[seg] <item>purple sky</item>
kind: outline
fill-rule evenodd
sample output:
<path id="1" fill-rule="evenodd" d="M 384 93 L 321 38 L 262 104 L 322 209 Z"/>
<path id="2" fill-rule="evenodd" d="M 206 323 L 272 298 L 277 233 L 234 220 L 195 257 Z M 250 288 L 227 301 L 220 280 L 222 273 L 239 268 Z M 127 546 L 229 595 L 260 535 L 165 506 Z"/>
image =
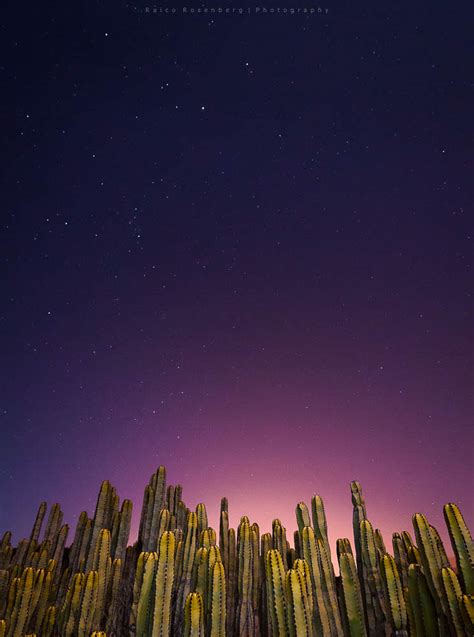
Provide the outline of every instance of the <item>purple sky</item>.
<path id="1" fill-rule="evenodd" d="M 442 528 L 442 504 L 454 500 L 473 526 L 472 347 L 472 248 L 468 82 L 459 60 L 467 57 L 468 26 L 463 5 L 431 7 L 429 15 L 406 1 L 390 9 L 372 1 L 356 6 L 330 1 L 328 15 L 159 16 L 143 14 L 146 3 L 76 7 L 73 19 L 64 6 L 8 10 L 4 15 L 4 143 L 2 357 L 6 373 L 2 385 L 2 442 L 0 527 L 13 529 L 16 540 L 29 533 L 39 500 L 60 501 L 71 525 L 84 507 L 92 514 L 100 481 L 109 477 L 122 496 L 134 499 L 136 524 L 145 482 L 160 463 L 167 466 L 170 482 L 183 484 L 186 504 L 206 503 L 214 526 L 221 495 L 229 497 L 232 525 L 245 513 L 267 530 L 276 516 L 295 529 L 294 505 L 318 492 L 324 498 L 332 537 L 352 535 L 349 481 L 357 478 L 364 488 L 370 520 L 389 537 L 393 530 L 411 529 L 411 515 L 418 510 Z"/>

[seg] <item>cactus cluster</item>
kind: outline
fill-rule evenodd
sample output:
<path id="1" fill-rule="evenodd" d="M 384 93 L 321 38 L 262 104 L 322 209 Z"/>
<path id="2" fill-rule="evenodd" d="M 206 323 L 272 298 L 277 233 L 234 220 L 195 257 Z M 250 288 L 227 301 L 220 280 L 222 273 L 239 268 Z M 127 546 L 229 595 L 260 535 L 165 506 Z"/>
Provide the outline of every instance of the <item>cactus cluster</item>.
<path id="1" fill-rule="evenodd" d="M 41 503 L 29 538 L 12 547 L 10 531 L 5 533 L 0 544 L 0 637 L 123 637 L 226 637 L 448 637 L 474 636 L 474 545 L 458 506 L 449 503 L 443 509 L 456 564 L 451 564 L 437 531 L 420 512 L 413 516 L 414 538 L 406 531 L 392 534 L 393 555 L 387 550 L 382 535 L 369 521 L 360 483 L 351 483 L 354 540 L 337 539 L 338 574 L 332 562 L 324 505 L 320 495 L 313 496 L 310 510 L 304 502 L 297 503 L 294 547 L 288 542 L 286 530 L 278 518 L 273 521 L 271 533 L 260 533 L 259 525 L 242 516 L 237 529 L 229 528 L 228 500 L 222 498 L 218 532 L 209 526 L 205 504 L 199 503 L 193 512 L 183 503 L 181 486 L 166 485 L 166 470 L 160 466 L 146 485 L 137 541 L 128 546 L 133 503 L 125 499 L 121 505 L 116 491 L 107 480 L 101 485 L 93 518 L 81 512 L 72 542 L 67 546 L 69 527 L 63 523 L 63 514 L 58 503 L 51 507 L 42 533 L 48 505 Z"/>

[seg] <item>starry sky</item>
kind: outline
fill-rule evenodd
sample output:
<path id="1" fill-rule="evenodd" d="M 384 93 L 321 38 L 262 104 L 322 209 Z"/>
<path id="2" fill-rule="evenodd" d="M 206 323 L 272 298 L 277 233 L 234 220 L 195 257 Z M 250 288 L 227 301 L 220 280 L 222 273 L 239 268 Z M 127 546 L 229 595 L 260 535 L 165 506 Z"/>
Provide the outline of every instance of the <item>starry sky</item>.
<path id="1" fill-rule="evenodd" d="M 135 500 L 135 531 L 145 483 L 159 464 L 166 465 L 171 483 L 181 482 L 188 507 L 204 500 L 215 527 L 220 496 L 228 496 L 232 525 L 245 513 L 267 530 L 275 516 L 295 529 L 294 506 L 318 492 L 325 500 L 332 539 L 352 534 L 349 480 L 358 479 L 364 488 L 369 517 L 384 533 L 411 528 L 411 515 L 418 510 L 441 528 L 443 503 L 457 501 L 470 525 L 474 523 L 472 419 L 473 358 L 471 317 L 472 211 L 469 89 L 467 75 L 469 24 L 467 2 L 414 7 L 412 2 L 268 3 L 266 7 L 321 7 L 321 13 L 256 13 L 256 4 L 232 4 L 252 9 L 244 14 L 183 14 L 179 2 L 177 14 L 146 13 L 147 0 L 136 0 L 137 5 L 122 2 L 26 3 L 2 10 L 1 106 L 3 126 L 1 359 L 2 363 L 0 530 L 11 527 L 17 540 L 29 533 L 39 501 L 60 502 L 71 526 L 83 508 L 92 514 L 100 481 L 108 477 L 122 496 Z"/>

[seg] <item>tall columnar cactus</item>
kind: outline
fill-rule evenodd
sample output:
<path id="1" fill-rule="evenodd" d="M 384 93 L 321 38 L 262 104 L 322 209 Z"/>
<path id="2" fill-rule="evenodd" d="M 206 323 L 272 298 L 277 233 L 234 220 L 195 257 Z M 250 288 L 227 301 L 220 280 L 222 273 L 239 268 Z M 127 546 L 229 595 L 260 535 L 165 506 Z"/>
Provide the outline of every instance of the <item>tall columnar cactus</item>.
<path id="1" fill-rule="evenodd" d="M 459 601 L 461 612 L 463 619 L 464 628 L 468 635 L 474 635 L 474 596 L 468 595 L 463 594 Z"/>
<path id="2" fill-rule="evenodd" d="M 36 632 L 43 637 L 51 637 L 55 634 L 55 630 L 58 613 L 58 609 L 54 606 L 50 606 L 47 610 L 40 630 Z"/>
<path id="3" fill-rule="evenodd" d="M 184 613 L 184 637 L 205 637 L 204 620 L 204 605 L 201 593 L 191 592 L 186 599 Z"/>
<path id="4" fill-rule="evenodd" d="M 197 548 L 198 538 L 198 515 L 194 512 L 190 512 L 188 516 L 184 541 L 182 548 L 182 555 L 177 565 L 176 572 L 178 584 L 176 607 L 177 611 L 174 618 L 174 628 L 177 633 L 182 625 L 183 617 L 184 603 L 191 589 L 192 582 L 193 568 Z"/>
<path id="5" fill-rule="evenodd" d="M 106 609 L 105 605 L 107 592 L 111 570 L 111 537 L 109 529 L 102 529 L 97 538 L 92 564 L 92 569 L 98 573 L 98 578 L 95 622 L 97 626 L 100 626 Z"/>
<path id="6" fill-rule="evenodd" d="M 131 634 L 135 634 L 137 629 L 138 619 L 138 609 L 141 591 L 145 572 L 146 564 L 149 554 L 148 552 L 141 552 L 138 557 L 133 574 L 133 583 L 131 599 L 131 605 L 129 617 L 129 625 Z M 157 557 L 156 553 L 153 557 Z"/>
<path id="7" fill-rule="evenodd" d="M 196 507 L 197 522 L 198 528 L 198 536 L 203 530 L 208 528 L 208 518 L 206 509 L 205 504 L 199 503 Z"/>
<path id="8" fill-rule="evenodd" d="M 173 588 L 174 572 L 175 546 L 175 538 L 173 532 L 167 531 L 161 536 L 155 582 L 155 594 L 153 620 L 152 637 L 169 637 L 171 630 L 171 597 Z"/>
<path id="9" fill-rule="evenodd" d="M 117 633 L 120 619 L 120 598 L 122 570 L 122 560 L 117 558 L 113 560 L 109 581 L 105 608 L 106 628 L 106 632 L 113 634 Z"/>
<path id="10" fill-rule="evenodd" d="M 59 504 L 55 503 L 51 507 L 46 526 L 44 538 L 47 541 L 54 543 L 57 534 L 62 524 L 63 517 L 63 513 Z"/>
<path id="11" fill-rule="evenodd" d="M 308 595 L 307 586 L 302 571 L 298 569 L 290 569 L 286 574 L 286 588 L 288 623 L 289 633 L 290 637 L 313 637 L 313 631 L 312 610 Z"/>
<path id="12" fill-rule="evenodd" d="M 157 547 L 159 517 L 161 509 L 165 507 L 166 479 L 166 469 L 161 465 L 151 477 L 149 483 L 145 489 L 143 505 L 139 531 L 139 540 L 142 550 L 147 551 L 155 551 Z"/>
<path id="13" fill-rule="evenodd" d="M 30 541 L 34 541 L 38 542 L 44 518 L 46 513 L 47 507 L 47 502 L 41 502 L 40 504 L 30 538 Z"/>
<path id="14" fill-rule="evenodd" d="M 110 508 L 111 508 L 114 496 L 114 491 L 112 486 L 108 480 L 102 482 L 97 501 L 88 548 L 87 549 L 87 553 L 85 565 L 85 571 L 91 570 L 94 558 L 95 550 L 98 537 L 101 530 L 108 527 L 108 521 L 110 517 Z"/>
<path id="15" fill-rule="evenodd" d="M 272 637 L 286 637 L 287 633 L 287 610 L 285 584 L 285 571 L 280 551 L 276 549 L 269 550 L 265 557 L 266 584 L 268 607 Z"/>
<path id="16" fill-rule="evenodd" d="M 281 555 L 285 569 L 287 571 L 287 547 L 286 530 L 279 519 L 274 519 L 272 525 L 272 539 L 273 547 L 279 551 Z"/>
<path id="17" fill-rule="evenodd" d="M 410 564 L 408 571 L 408 593 L 407 598 L 408 612 L 410 620 L 410 632 L 417 637 L 439 637 L 439 631 L 436 607 L 425 576 L 420 565 L 416 564 Z"/>
<path id="18" fill-rule="evenodd" d="M 457 576 L 451 568 L 446 568 L 442 567 L 442 582 L 443 588 L 446 598 L 449 611 L 448 616 L 448 621 L 451 633 L 459 637 L 464 637 L 465 634 L 463 618 L 460 603 L 462 599 L 462 591 Z"/>
<path id="19" fill-rule="evenodd" d="M 69 589 L 68 589 L 65 601 L 58 614 L 58 627 L 60 633 L 68 636 L 76 633 L 78 624 L 78 620 L 80 613 L 80 609 L 82 593 L 85 581 L 85 575 L 82 573 L 76 573 L 72 579 Z"/>
<path id="20" fill-rule="evenodd" d="M 316 539 L 320 540 L 324 543 L 327 555 L 331 560 L 331 551 L 328 539 L 328 530 L 323 499 L 318 495 L 314 495 L 311 500 L 312 520 Z"/>
<path id="21" fill-rule="evenodd" d="M 407 588 L 408 584 L 408 558 L 407 553 L 403 539 L 401 533 L 392 533 L 392 542 L 393 552 L 398 571 L 399 572 L 403 589 Z"/>
<path id="22" fill-rule="evenodd" d="M 248 518 L 244 517 L 241 520 L 238 531 L 238 564 L 237 568 L 238 584 L 238 604 L 236 616 L 236 626 L 237 634 L 241 637 L 253 637 L 254 633 L 254 617 L 252 600 L 253 580 L 253 568 L 252 533 Z"/>
<path id="23" fill-rule="evenodd" d="M 366 508 L 361 486 L 358 481 L 351 481 L 351 496 L 353 507 L 353 527 L 355 551 L 356 562 L 363 604 L 365 619 L 369 632 L 373 633 L 377 630 L 376 623 L 375 612 L 372 605 L 372 598 L 369 590 L 367 584 L 368 579 L 362 555 L 362 548 L 360 534 L 361 522 L 367 518 Z"/>
<path id="24" fill-rule="evenodd" d="M 90 571 L 86 576 L 82 592 L 80 607 L 80 611 L 77 632 L 77 637 L 89 637 L 97 626 L 95 622 L 98 592 L 99 590 L 99 575 L 97 571 Z"/>
<path id="25" fill-rule="evenodd" d="M 431 528 L 425 516 L 418 513 L 413 516 L 413 522 L 421 563 L 436 606 L 440 622 L 443 624 L 443 618 L 448 616 L 448 612 L 447 603 L 443 591 L 441 573 L 442 565 L 436 541 Z M 441 627 L 441 632 L 445 629 Z"/>
<path id="26" fill-rule="evenodd" d="M 228 501 L 225 497 L 221 499 L 220 507 L 219 526 L 219 546 L 226 575 L 226 579 L 228 580 L 229 556 L 229 522 Z"/>
<path id="27" fill-rule="evenodd" d="M 158 557 L 156 552 L 141 554 L 147 556 L 144 559 L 143 569 L 136 615 L 136 624 L 135 633 L 137 637 L 149 637 L 153 626 L 153 617 L 155 593 L 155 580 Z M 134 628 L 132 623 L 132 633 Z"/>
<path id="28" fill-rule="evenodd" d="M 231 637 L 235 625 L 236 605 L 237 581 L 237 556 L 236 533 L 234 528 L 229 528 L 228 536 L 229 552 L 229 557 L 227 577 L 227 634 Z"/>
<path id="29" fill-rule="evenodd" d="M 114 559 L 122 559 L 125 557 L 125 553 L 129 537 L 133 506 L 132 500 L 124 499 L 120 512 L 118 516 L 118 521 L 116 533 L 113 538 L 113 542 L 111 550 L 111 554 Z"/>
<path id="30" fill-rule="evenodd" d="M 212 589 L 211 585 L 212 573 L 215 563 L 222 563 L 222 560 L 219 548 L 213 544 L 207 549 L 206 560 L 206 595 L 204 599 L 205 607 L 209 616 L 210 612 L 212 598 Z"/>
<path id="31" fill-rule="evenodd" d="M 314 598 L 314 617 L 316 633 L 325 637 L 331 635 L 331 623 L 328 609 L 325 602 L 324 593 L 325 585 L 323 581 L 324 577 L 321 566 L 319 545 L 317 545 L 312 527 L 304 527 L 301 534 L 301 540 L 303 553 L 303 557 L 307 563 L 310 569 Z"/>
<path id="32" fill-rule="evenodd" d="M 295 560 L 294 566 L 294 570 L 300 572 L 302 577 L 302 582 L 304 586 L 305 590 L 304 592 L 306 596 L 308 601 L 308 605 L 310 612 L 310 616 L 312 619 L 314 610 L 313 593 L 311 579 L 311 575 L 309 567 L 307 563 L 304 559 L 299 558 Z"/>
<path id="33" fill-rule="evenodd" d="M 192 589 L 193 591 L 201 594 L 203 601 L 206 597 L 207 591 L 208 557 L 207 559 L 208 551 L 207 547 L 201 547 L 197 550 L 193 566 L 192 583 Z"/>
<path id="34" fill-rule="evenodd" d="M 307 505 L 303 502 L 299 502 L 296 507 L 296 516 L 298 528 L 300 534 L 305 526 L 311 526 L 311 522 L 309 513 Z"/>
<path id="35" fill-rule="evenodd" d="M 341 553 L 339 559 L 339 564 L 341 576 L 344 610 L 350 634 L 350 637 L 367 637 L 367 633 L 364 619 L 361 590 L 354 559 L 351 553 Z"/>
<path id="36" fill-rule="evenodd" d="M 209 580 L 210 596 L 210 629 L 209 631 L 210 637 L 226 637 L 226 583 L 224 567 L 222 561 L 215 561 L 212 567 Z"/>
<path id="37" fill-rule="evenodd" d="M 71 546 L 66 546 L 68 529 L 59 504 L 52 505 L 43 534 L 42 529 L 47 510 L 42 502 L 29 537 L 13 547 L 9 531 L 0 539 L 0 637 L 101 637 L 127 634 L 131 637 L 225 637 L 365 637 L 467 637 L 474 634 L 474 550 L 471 536 L 456 504 L 445 505 L 444 514 L 458 568 L 452 569 L 439 533 L 421 513 L 413 517 L 417 546 L 407 532 L 392 534 L 393 557 L 387 554 L 382 534 L 369 523 L 359 483 L 351 484 L 355 543 L 354 557 L 348 538 L 336 541 L 340 575 L 335 577 L 328 539 L 326 518 L 321 497 L 313 496 L 310 511 L 302 501 L 295 507 L 298 526 L 291 548 L 281 521 L 274 519 L 271 533 L 260 533 L 260 527 L 243 515 L 237 533 L 229 526 L 228 503 L 225 497 L 221 502 L 218 537 L 208 523 L 206 509 L 201 502 L 192 513 L 182 499 L 181 485 L 167 487 L 164 467 L 153 474 L 146 489 L 138 542 L 126 548 L 131 516 L 131 501 L 124 500 L 120 509 L 117 492 L 106 480 L 101 486 L 93 520 L 85 511 L 80 514 Z M 154 550 L 141 552 L 145 546 Z"/>
<path id="38" fill-rule="evenodd" d="M 14 604 L 9 623 L 8 637 L 23 637 L 26 630 L 29 616 L 30 605 L 34 590 L 34 569 L 30 567 L 24 570 L 15 592 Z"/>
<path id="39" fill-rule="evenodd" d="M 474 543 L 469 530 L 459 509 L 454 503 L 449 503 L 444 506 L 443 511 L 456 561 L 458 575 L 462 583 L 464 593 L 470 595 L 474 595 Z"/>
<path id="40" fill-rule="evenodd" d="M 398 637 L 408 637 L 408 622 L 405 601 L 401 582 L 397 567 L 394 559 L 390 554 L 385 554 L 381 561 L 381 572 L 385 595 L 385 606 L 388 619 L 392 627 L 393 634 Z"/>
<path id="41" fill-rule="evenodd" d="M 365 519 L 360 521 L 360 540 L 362 561 L 364 568 L 364 583 L 367 597 L 370 597 L 370 605 L 373 610 L 376 628 L 377 633 L 382 635 L 387 631 L 386 620 L 387 611 L 382 580 L 380 574 L 380 550 L 377 544 L 375 532 L 369 520 Z"/>

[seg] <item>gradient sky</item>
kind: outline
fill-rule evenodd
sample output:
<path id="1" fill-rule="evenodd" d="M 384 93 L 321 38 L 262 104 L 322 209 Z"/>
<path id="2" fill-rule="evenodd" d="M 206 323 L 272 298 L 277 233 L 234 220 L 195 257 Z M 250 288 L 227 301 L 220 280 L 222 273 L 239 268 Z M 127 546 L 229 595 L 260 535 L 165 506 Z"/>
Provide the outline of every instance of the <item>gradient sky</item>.
<path id="1" fill-rule="evenodd" d="M 417 8 L 407 3 L 321 1 L 328 15 L 145 15 L 146 0 L 124 2 L 26 3 L 2 10 L 3 216 L 1 346 L 3 364 L 0 529 L 12 528 L 16 540 L 29 533 L 39 501 L 60 502 L 71 525 L 84 507 L 92 514 L 100 481 L 106 478 L 135 503 L 135 527 L 146 481 L 159 464 L 165 464 L 171 483 L 181 482 L 187 506 L 205 501 L 214 527 L 220 496 L 228 496 L 232 525 L 245 513 L 267 530 L 277 516 L 293 531 L 295 504 L 318 492 L 325 500 L 332 538 L 351 534 L 350 479 L 363 483 L 370 520 L 386 533 L 411 527 L 411 514 L 419 510 L 441 528 L 443 502 L 457 501 L 470 525 L 474 524 L 472 408 L 473 360 L 471 316 L 472 210 L 469 88 L 467 73 L 469 23 L 467 2 Z M 281 6 L 318 7 L 302 1 Z"/>

